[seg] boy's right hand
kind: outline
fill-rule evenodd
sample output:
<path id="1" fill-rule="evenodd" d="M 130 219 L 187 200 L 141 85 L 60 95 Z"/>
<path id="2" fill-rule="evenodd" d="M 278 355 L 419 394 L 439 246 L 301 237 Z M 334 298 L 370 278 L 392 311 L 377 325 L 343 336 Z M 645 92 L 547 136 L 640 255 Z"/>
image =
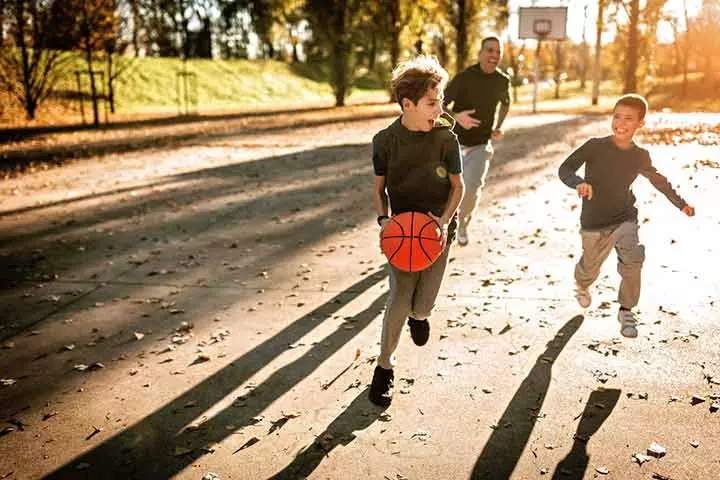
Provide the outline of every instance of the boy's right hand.
<path id="1" fill-rule="evenodd" d="M 470 114 L 474 113 L 475 109 L 462 111 L 454 115 L 455 120 L 462 128 L 467 129 L 473 128 L 479 126 L 482 122 L 470 116 Z"/>
<path id="2" fill-rule="evenodd" d="M 580 183 L 576 188 L 579 197 L 586 197 L 589 201 L 590 199 L 591 201 L 593 193 L 591 184 L 586 183 Z"/>
<path id="3" fill-rule="evenodd" d="M 380 221 L 379 242 L 379 246 L 382 253 L 382 245 L 383 231 L 385 227 L 390 220 L 390 218 L 388 218 Z"/>

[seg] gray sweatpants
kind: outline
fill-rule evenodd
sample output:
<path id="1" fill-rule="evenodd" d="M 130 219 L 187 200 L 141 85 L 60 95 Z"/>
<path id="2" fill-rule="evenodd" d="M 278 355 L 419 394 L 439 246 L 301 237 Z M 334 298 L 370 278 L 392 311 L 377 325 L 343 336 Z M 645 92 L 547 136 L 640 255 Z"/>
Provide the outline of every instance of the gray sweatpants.
<path id="1" fill-rule="evenodd" d="M 597 231 L 581 230 L 582 246 L 583 253 L 575 269 L 575 279 L 578 286 L 582 288 L 587 288 L 597 279 L 603 263 L 607 258 L 614 246 L 616 250 L 618 261 L 618 272 L 622 278 L 618 295 L 618 301 L 622 307 L 630 309 L 638 304 L 641 286 L 641 271 L 645 256 L 644 246 L 639 243 L 638 231 L 639 227 L 637 221 L 628 221 L 617 226 Z"/>
<path id="2" fill-rule="evenodd" d="M 383 320 L 380 354 L 378 360 L 378 365 L 383 368 L 390 369 L 394 367 L 395 363 L 394 353 L 397 348 L 403 328 L 409 316 L 419 320 L 427 319 L 431 315 L 444 275 L 448 262 L 450 245 L 448 245 L 438 259 L 428 268 L 419 272 L 404 272 L 390 265 L 390 289 L 388 301 Z"/>
<path id="3" fill-rule="evenodd" d="M 485 183 L 494 151 L 491 143 L 489 140 L 486 144 L 461 147 L 463 164 L 463 177 L 465 185 L 465 194 L 459 208 L 459 227 L 460 231 L 466 231 L 474 210 L 481 196 L 482 189 L 485 185 Z"/>

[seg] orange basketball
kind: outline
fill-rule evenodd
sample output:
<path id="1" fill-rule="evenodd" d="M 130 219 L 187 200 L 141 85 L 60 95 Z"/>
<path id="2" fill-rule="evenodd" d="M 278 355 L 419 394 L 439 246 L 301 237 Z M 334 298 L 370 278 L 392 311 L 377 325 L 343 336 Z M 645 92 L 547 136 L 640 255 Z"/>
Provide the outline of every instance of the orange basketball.
<path id="1" fill-rule="evenodd" d="M 442 236 L 438 223 L 427 214 L 416 212 L 407 212 L 393 216 L 385 226 L 382 233 L 381 246 L 383 252 L 392 266 L 407 272 L 416 272 L 424 270 L 434 263 L 443 251 Z"/>

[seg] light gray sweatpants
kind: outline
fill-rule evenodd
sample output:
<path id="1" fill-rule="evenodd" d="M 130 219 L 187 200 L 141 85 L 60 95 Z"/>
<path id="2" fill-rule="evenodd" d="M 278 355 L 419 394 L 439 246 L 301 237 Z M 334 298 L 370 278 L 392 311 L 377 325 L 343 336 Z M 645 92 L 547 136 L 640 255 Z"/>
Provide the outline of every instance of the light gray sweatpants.
<path id="1" fill-rule="evenodd" d="M 618 295 L 618 301 L 622 307 L 630 309 L 638 304 L 641 286 L 641 271 L 645 256 L 644 246 L 639 243 L 638 228 L 637 221 L 629 221 L 616 226 L 596 231 L 581 230 L 582 246 L 583 253 L 575 269 L 575 279 L 578 286 L 582 288 L 587 288 L 598 278 L 602 265 L 609 255 L 614 246 L 616 250 L 618 261 L 617 269 L 622 278 Z"/>
<path id="2" fill-rule="evenodd" d="M 465 194 L 459 208 L 459 227 L 460 231 L 465 232 L 470 221 L 474 210 L 481 196 L 482 189 L 485 185 L 486 179 L 494 152 L 491 141 L 486 144 L 471 146 L 461 146 L 463 166 L 463 177 L 465 185 Z"/>
<path id="3" fill-rule="evenodd" d="M 448 244 L 439 258 L 428 268 L 419 272 L 405 272 L 390 265 L 390 289 L 388 301 L 383 320 L 380 354 L 378 360 L 378 365 L 383 368 L 390 369 L 394 367 L 395 363 L 394 353 L 397 348 L 402 330 L 409 316 L 419 320 L 427 319 L 431 315 L 444 275 L 448 262 L 450 246 Z"/>

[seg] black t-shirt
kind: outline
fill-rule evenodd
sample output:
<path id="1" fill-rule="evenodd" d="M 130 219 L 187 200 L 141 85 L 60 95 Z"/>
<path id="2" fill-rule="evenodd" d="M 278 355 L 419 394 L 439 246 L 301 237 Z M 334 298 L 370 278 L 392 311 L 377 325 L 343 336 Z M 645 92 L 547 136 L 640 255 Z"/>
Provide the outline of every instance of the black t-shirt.
<path id="1" fill-rule="evenodd" d="M 590 139 L 572 153 L 559 168 L 559 176 L 566 185 L 573 188 L 584 182 L 592 186 L 592 199 L 582 198 L 581 225 L 583 229 L 596 230 L 614 226 L 637 219 L 636 199 L 630 187 L 639 174 L 645 176 L 657 190 L 664 194 L 670 202 L 680 209 L 687 205 L 673 188 L 665 176 L 659 173 L 652 164 L 649 151 L 634 144 L 628 149 L 621 149 L 614 144 L 611 136 Z M 585 178 L 578 176 L 575 171 L 585 164 Z"/>
<path id="2" fill-rule="evenodd" d="M 467 130 L 456 124 L 454 130 L 461 145 L 466 146 L 472 146 L 486 143 L 490 138 L 493 128 L 497 107 L 499 103 L 510 105 L 510 77 L 498 70 L 488 74 L 481 69 L 478 63 L 457 74 L 446 87 L 444 105 L 454 102 L 452 110 L 456 112 L 475 109 L 475 113 L 471 115 L 482 123 L 478 126 Z"/>
<path id="3" fill-rule="evenodd" d="M 451 131 L 453 120 L 444 114 L 430 132 L 409 131 L 401 122 L 401 116 L 388 127 L 377 133 L 373 139 L 373 163 L 374 171 L 377 176 L 385 176 L 391 211 L 395 214 L 411 211 L 426 213 L 429 211 L 438 217 L 442 215 L 448 202 L 451 190 L 450 174 L 462 174 L 462 166 L 459 145 L 455 134 Z M 450 224 L 448 231 L 453 232 L 457 221 L 455 215 Z"/>

